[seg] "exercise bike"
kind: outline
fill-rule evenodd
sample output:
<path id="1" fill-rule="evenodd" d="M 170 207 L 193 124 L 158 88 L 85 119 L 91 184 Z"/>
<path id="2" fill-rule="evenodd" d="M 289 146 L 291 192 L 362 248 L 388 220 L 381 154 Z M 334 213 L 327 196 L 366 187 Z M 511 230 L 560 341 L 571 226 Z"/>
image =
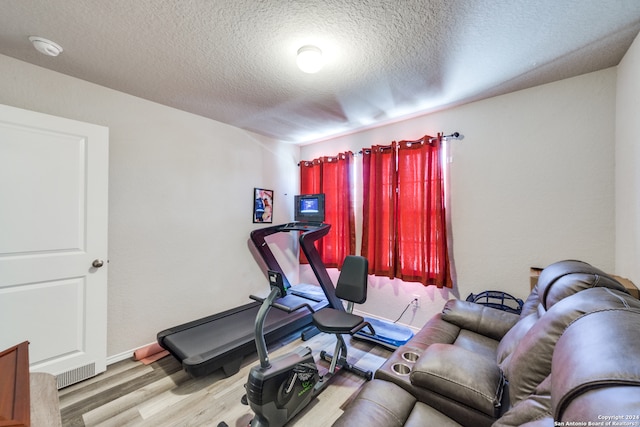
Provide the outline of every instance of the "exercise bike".
<path id="1" fill-rule="evenodd" d="M 277 303 L 275 299 L 284 297 L 287 293 L 280 272 L 268 271 L 271 292 L 263 302 L 256 317 L 255 326 L 256 344 L 260 365 L 252 367 L 246 385 L 246 400 L 255 414 L 251 422 L 250 427 L 282 427 L 311 402 L 329 383 L 334 374 L 343 369 L 356 373 L 369 381 L 372 377 L 372 372 L 363 370 L 347 362 L 346 345 L 340 334 L 345 333 L 353 334 L 365 328 L 369 329 L 371 334 L 376 334 L 372 326 L 361 317 L 344 311 L 331 308 L 325 308 L 313 314 L 314 324 L 321 331 L 336 334 L 338 340 L 334 356 L 321 352 L 321 358 L 331 364 L 328 372 L 321 377 L 310 347 L 300 347 L 294 351 L 270 360 L 268 354 L 263 332 L 264 321 L 270 308 L 274 307 L 290 312 L 296 311 L 304 307 L 314 312 L 306 303 L 295 307 L 287 307 Z M 354 286 L 350 286 L 339 279 L 336 288 L 336 295 L 340 294 L 340 284 L 344 285 L 342 293 L 348 296 L 352 294 Z M 364 296 L 366 300 L 366 259 L 364 259 Z M 354 263 L 362 263 L 362 257 L 357 257 Z M 353 280 L 354 274 L 350 273 L 348 278 Z M 357 269 L 361 270 L 363 266 L 358 264 Z M 361 296 L 358 302 L 365 302 Z M 363 287 L 356 283 L 355 288 Z M 353 300 L 349 300 L 351 309 Z M 360 288 L 358 294 L 363 293 Z"/>

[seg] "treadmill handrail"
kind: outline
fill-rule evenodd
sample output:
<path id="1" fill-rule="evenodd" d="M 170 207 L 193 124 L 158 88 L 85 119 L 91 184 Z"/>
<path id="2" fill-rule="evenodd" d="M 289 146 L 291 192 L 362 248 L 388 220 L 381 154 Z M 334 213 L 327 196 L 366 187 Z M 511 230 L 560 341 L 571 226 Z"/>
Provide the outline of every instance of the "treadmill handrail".
<path id="1" fill-rule="evenodd" d="M 335 287 L 317 250 L 314 243 L 326 235 L 331 228 L 331 224 L 312 224 L 299 222 L 295 222 L 256 229 L 250 233 L 251 239 L 265 262 L 269 270 L 273 270 L 281 273 L 286 287 L 290 286 L 285 274 L 268 245 L 264 237 L 280 232 L 299 231 L 303 231 L 299 237 L 300 245 L 308 260 L 319 284 L 323 290 L 328 303 L 330 307 L 341 311 L 345 311 L 342 301 L 335 295 Z"/>
<path id="2" fill-rule="evenodd" d="M 345 311 L 342 301 L 335 295 L 335 287 L 328 273 L 325 265 L 315 246 L 315 242 L 329 233 L 331 226 L 330 224 L 324 224 L 316 230 L 311 230 L 301 234 L 299 238 L 300 245 L 307 258 L 312 269 L 320 285 L 323 290 L 331 308 L 341 311 Z"/>
<path id="3" fill-rule="evenodd" d="M 303 302 L 293 306 L 289 306 L 284 304 L 279 303 L 275 301 L 270 305 L 287 313 L 292 313 L 299 310 L 303 308 L 307 308 L 311 314 L 316 312 L 309 303 Z M 258 302 L 263 302 L 266 298 L 261 297 L 254 295 L 250 295 L 250 298 Z M 302 298 L 301 296 L 297 298 Z"/>
<path id="4" fill-rule="evenodd" d="M 307 308 L 311 313 L 315 313 L 315 312 L 308 303 L 304 303 L 294 307 L 290 307 L 274 302 L 272 306 L 288 313 L 291 313 L 303 308 Z"/>
<path id="5" fill-rule="evenodd" d="M 265 369 L 270 367 L 266 343 L 264 335 L 264 325 L 267 314 L 273 303 L 280 295 L 280 290 L 276 287 L 272 287 L 269 295 L 262 303 L 255 320 L 255 338 L 256 346 L 262 369 Z"/>

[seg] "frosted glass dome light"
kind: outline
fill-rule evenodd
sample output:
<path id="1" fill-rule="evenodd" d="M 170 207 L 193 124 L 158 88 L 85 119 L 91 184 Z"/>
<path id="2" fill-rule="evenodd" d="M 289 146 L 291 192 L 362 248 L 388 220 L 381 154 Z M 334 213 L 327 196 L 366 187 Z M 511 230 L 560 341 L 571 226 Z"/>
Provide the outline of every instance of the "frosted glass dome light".
<path id="1" fill-rule="evenodd" d="M 300 48 L 297 53 L 297 64 L 300 69 L 301 70 L 306 73 L 315 73 L 319 71 L 324 65 L 323 61 L 322 52 L 317 46 L 307 45 Z"/>

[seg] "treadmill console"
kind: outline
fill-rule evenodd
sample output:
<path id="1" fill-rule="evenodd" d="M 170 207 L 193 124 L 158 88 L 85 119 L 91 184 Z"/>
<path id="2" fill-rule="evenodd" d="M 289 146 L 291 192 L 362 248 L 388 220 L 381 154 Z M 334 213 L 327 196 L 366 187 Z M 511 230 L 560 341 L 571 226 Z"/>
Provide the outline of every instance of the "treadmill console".
<path id="1" fill-rule="evenodd" d="M 282 228 L 282 231 L 308 231 L 315 230 L 319 228 L 325 224 L 321 222 L 293 222 L 285 224 Z"/>
<path id="2" fill-rule="evenodd" d="M 283 278 L 281 273 L 273 270 L 269 270 L 268 275 L 271 289 L 275 287 L 279 289 L 280 293 L 279 298 L 281 298 L 287 295 L 287 289 L 284 284 Z"/>

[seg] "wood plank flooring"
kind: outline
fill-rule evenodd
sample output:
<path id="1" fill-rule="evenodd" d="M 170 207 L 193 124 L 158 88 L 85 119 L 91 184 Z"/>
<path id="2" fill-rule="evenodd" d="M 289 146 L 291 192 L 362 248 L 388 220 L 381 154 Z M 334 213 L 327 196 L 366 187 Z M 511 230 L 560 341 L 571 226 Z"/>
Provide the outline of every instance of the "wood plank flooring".
<path id="1" fill-rule="evenodd" d="M 196 426 L 216 426 L 223 420 L 231 427 L 247 426 L 253 416 L 250 408 L 240 403 L 250 368 L 258 363 L 256 355 L 245 358 L 239 373 L 225 379 L 221 369 L 203 378 L 193 378 L 183 371 L 178 361 L 170 355 L 148 366 L 133 360 L 126 360 L 109 366 L 106 372 L 96 377 L 68 387 L 59 391 L 63 427 L 98 426 L 102 427 L 147 426 L 159 427 Z M 344 371 L 337 374 L 325 390 L 288 424 L 288 426 L 321 427 L 329 426 L 342 414 L 343 409 L 364 382 L 363 378 Z M 332 354 L 336 338 L 329 334 L 320 334 L 304 343 L 297 333 L 275 344 L 269 349 L 271 358 L 285 353 L 302 345 L 311 347 L 317 363 L 322 371 L 328 369 L 328 364 L 323 361 L 318 362 L 320 350 L 325 350 Z M 360 367 L 374 371 L 390 356 L 391 351 L 367 342 L 345 337 L 349 347 L 349 360 Z"/>

